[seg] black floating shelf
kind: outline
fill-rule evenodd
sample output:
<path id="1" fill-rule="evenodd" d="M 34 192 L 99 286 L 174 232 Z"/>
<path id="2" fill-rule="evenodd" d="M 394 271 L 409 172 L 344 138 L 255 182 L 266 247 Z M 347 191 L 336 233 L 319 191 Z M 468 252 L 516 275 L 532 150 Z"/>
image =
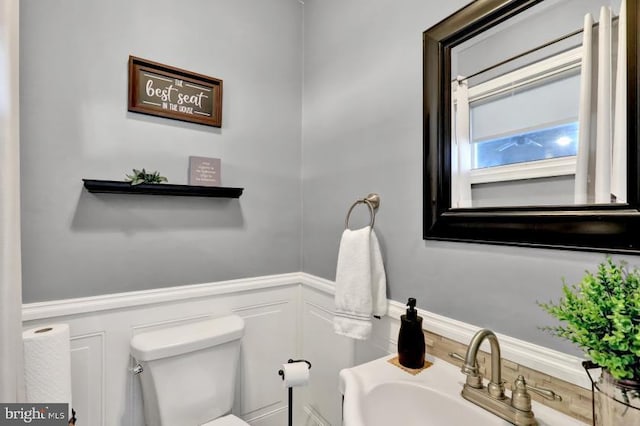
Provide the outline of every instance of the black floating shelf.
<path id="1" fill-rule="evenodd" d="M 220 187 L 165 184 L 144 184 L 132 185 L 128 182 L 119 181 L 101 180 L 83 179 L 85 188 L 92 193 L 142 194 L 176 196 L 208 197 L 231 198 L 239 198 L 245 188 Z"/>

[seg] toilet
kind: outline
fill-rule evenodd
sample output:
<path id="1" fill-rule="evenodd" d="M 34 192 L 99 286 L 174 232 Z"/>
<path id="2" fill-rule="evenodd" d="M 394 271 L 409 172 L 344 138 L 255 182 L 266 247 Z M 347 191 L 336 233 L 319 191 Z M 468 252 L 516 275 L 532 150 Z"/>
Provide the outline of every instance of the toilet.
<path id="1" fill-rule="evenodd" d="M 141 333 L 133 337 L 130 347 L 132 355 L 140 366 L 135 369 L 141 383 L 145 422 L 146 426 L 249 426 L 246 422 L 230 414 L 233 402 L 241 339 L 244 331 L 244 320 L 235 314 L 223 317 Z"/>

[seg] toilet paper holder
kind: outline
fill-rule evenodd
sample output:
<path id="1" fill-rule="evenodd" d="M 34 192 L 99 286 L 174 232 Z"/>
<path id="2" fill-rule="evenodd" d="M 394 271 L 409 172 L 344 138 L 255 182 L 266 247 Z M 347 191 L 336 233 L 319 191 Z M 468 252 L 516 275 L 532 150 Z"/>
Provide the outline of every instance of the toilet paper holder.
<path id="1" fill-rule="evenodd" d="M 288 426 L 293 426 L 293 388 L 288 386 Z M 287 363 L 291 364 L 292 363 L 305 362 L 308 366 L 309 369 L 311 369 L 311 364 L 309 361 L 302 359 L 297 360 L 289 359 Z M 284 382 L 285 379 L 285 372 L 281 369 L 278 372 Z"/>
<path id="2" fill-rule="evenodd" d="M 302 359 L 296 360 L 290 359 L 286 362 L 288 363 L 292 363 L 303 362 L 307 363 L 309 369 L 311 369 L 311 364 L 309 361 Z M 284 379 L 284 372 L 281 368 L 278 372 L 278 373 L 282 378 L 283 381 Z"/>

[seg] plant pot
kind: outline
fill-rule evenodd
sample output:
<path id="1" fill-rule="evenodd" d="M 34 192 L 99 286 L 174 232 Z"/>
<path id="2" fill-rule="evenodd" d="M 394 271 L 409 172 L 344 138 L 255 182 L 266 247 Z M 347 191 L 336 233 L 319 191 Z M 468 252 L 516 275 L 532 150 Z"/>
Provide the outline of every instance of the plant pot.
<path id="1" fill-rule="evenodd" d="M 628 392 L 631 391 L 640 392 L 640 379 L 613 379 L 612 377 L 612 379 L 617 387 Z"/>
<path id="2" fill-rule="evenodd" d="M 598 391 L 594 396 L 596 399 L 596 419 L 595 424 L 602 426 L 640 426 L 640 380 L 628 379 L 614 379 L 607 370 L 602 370 L 601 376 L 597 384 Z"/>

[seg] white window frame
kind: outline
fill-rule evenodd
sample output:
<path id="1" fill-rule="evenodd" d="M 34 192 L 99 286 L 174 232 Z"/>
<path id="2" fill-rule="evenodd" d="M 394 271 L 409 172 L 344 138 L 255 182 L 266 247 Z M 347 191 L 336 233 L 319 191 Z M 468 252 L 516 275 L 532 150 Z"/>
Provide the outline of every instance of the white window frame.
<path id="1" fill-rule="evenodd" d="M 512 164 L 476 169 L 472 169 L 470 173 L 470 184 L 477 184 L 517 180 L 570 175 L 575 175 L 576 165 L 576 155 L 556 158 Z"/>
<path id="2" fill-rule="evenodd" d="M 582 58 L 582 47 L 580 46 L 546 59 L 503 75 L 469 88 L 468 93 L 469 104 L 531 84 L 580 67 Z M 564 157 L 476 169 L 470 170 L 470 183 L 475 184 L 516 180 L 569 175 L 574 175 L 576 168 L 576 156 Z M 555 123 L 549 123 L 550 127 Z"/>

